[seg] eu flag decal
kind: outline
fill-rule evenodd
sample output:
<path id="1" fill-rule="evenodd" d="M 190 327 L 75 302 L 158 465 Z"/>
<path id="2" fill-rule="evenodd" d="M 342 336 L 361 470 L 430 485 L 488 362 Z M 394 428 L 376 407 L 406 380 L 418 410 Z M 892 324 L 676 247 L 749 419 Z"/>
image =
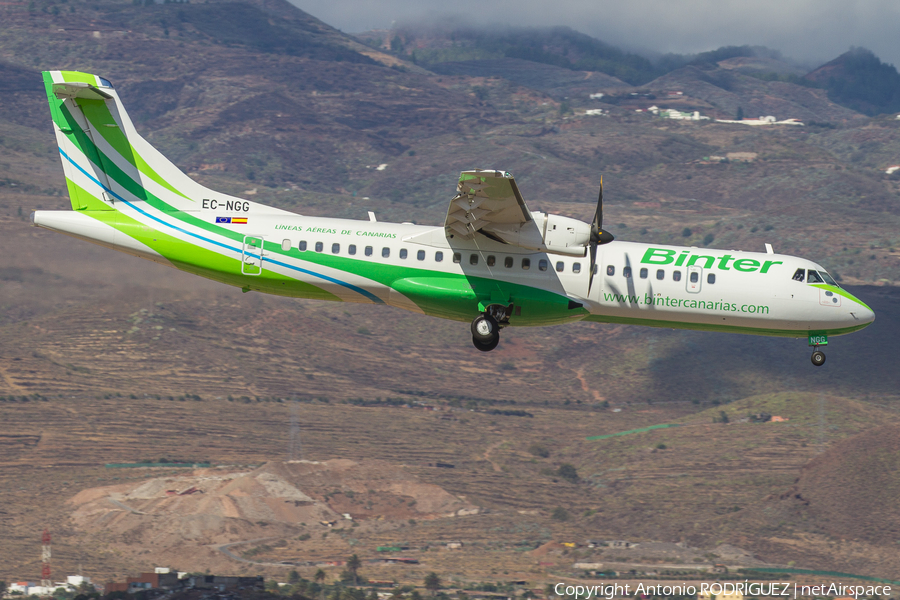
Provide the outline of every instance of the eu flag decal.
<path id="1" fill-rule="evenodd" d="M 217 224 L 224 223 L 231 223 L 231 217 L 216 217 L 215 223 L 216 222 Z"/>

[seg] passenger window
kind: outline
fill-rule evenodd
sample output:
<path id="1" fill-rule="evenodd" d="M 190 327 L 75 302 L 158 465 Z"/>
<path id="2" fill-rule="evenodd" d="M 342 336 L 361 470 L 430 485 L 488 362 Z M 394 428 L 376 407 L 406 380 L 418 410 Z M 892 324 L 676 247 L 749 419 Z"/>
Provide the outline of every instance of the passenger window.
<path id="1" fill-rule="evenodd" d="M 399 253 L 399 258 L 402 259 L 406 259 L 408 254 L 407 251 L 407 249 L 403 248 L 405 249 L 401 249 Z"/>
<path id="2" fill-rule="evenodd" d="M 573 264 L 572 269 L 573 273 L 577 274 L 580 273 L 581 269 L 581 264 L 577 262 Z"/>
<path id="3" fill-rule="evenodd" d="M 439 251 L 438 250 L 435 254 L 435 261 L 438 262 L 442 262 L 443 258 L 443 252 Z"/>
<path id="4" fill-rule="evenodd" d="M 291 241 L 288 239 L 284 239 L 281 245 L 281 249 L 286 252 L 290 250 L 292 246 Z"/>
<path id="5" fill-rule="evenodd" d="M 507 256 L 504 260 L 504 264 L 505 268 L 512 268 L 514 264 L 514 260 L 513 257 Z"/>
<path id="6" fill-rule="evenodd" d="M 629 266 L 627 266 L 623 268 L 623 276 L 626 278 L 631 278 L 632 276 L 632 268 Z"/>
<path id="7" fill-rule="evenodd" d="M 540 259 L 539 262 L 539 270 L 542 271 L 546 271 L 548 268 L 548 261 L 544 259 Z"/>
<path id="8" fill-rule="evenodd" d="M 690 273 L 690 282 L 693 283 L 697 283 L 699 280 L 699 275 L 700 274 L 695 271 Z"/>
<path id="9" fill-rule="evenodd" d="M 613 265 L 609 265 L 607 268 L 607 275 L 610 276 L 614 276 L 615 274 L 615 268 Z"/>
<path id="10" fill-rule="evenodd" d="M 807 279 L 807 283 L 824 283 L 818 272 L 814 270 L 808 270 Z"/>
<path id="11" fill-rule="evenodd" d="M 366 246 L 364 252 L 366 257 L 367 256 L 372 256 L 373 254 L 373 247 L 371 246 Z"/>
<path id="12" fill-rule="evenodd" d="M 422 261 L 424 261 L 426 256 L 426 252 L 423 250 L 418 250 L 417 253 L 417 260 Z"/>
<path id="13" fill-rule="evenodd" d="M 681 280 L 681 272 L 680 270 L 676 270 L 674 271 L 673 272 L 673 280 L 677 282 Z"/>
<path id="14" fill-rule="evenodd" d="M 656 279 L 659 280 L 663 280 L 665 276 L 665 271 L 662 269 L 658 269 L 656 272 Z"/>
<path id="15" fill-rule="evenodd" d="M 487 266 L 495 266 L 496 262 L 496 257 L 492 255 L 489 255 L 486 260 L 487 262 Z"/>
<path id="16" fill-rule="evenodd" d="M 298 245 L 299 250 L 302 251 L 306 251 L 307 249 L 307 242 L 305 241 L 300 241 Z"/>
<path id="17" fill-rule="evenodd" d="M 334 243 L 332 244 L 332 248 L 331 250 L 333 254 L 338 254 L 340 251 L 340 244 L 338 243 Z"/>
<path id="18" fill-rule="evenodd" d="M 457 252 L 454 252 L 453 255 L 453 262 L 456 263 L 460 263 L 461 261 L 461 254 Z"/>
<path id="19" fill-rule="evenodd" d="M 716 275 L 713 273 L 709 273 L 707 277 L 707 283 L 712 284 L 716 283 Z"/>
<path id="20" fill-rule="evenodd" d="M 315 245 L 315 251 L 318 252 L 322 252 L 323 250 L 323 242 L 316 242 Z"/>
<path id="21" fill-rule="evenodd" d="M 556 264 L 556 271 L 559 272 L 563 272 L 564 270 L 564 262 L 562 261 L 558 261 Z"/>
<path id="22" fill-rule="evenodd" d="M 352 244 L 348 246 L 348 254 L 351 255 L 355 255 L 357 250 L 357 249 L 356 245 L 352 245 Z"/>
<path id="23" fill-rule="evenodd" d="M 801 268 L 798 268 L 793 275 L 792 279 L 795 281 L 802 282 L 805 280 L 805 269 Z"/>
<path id="24" fill-rule="evenodd" d="M 641 268 L 639 273 L 641 279 L 647 279 L 648 277 L 648 269 L 646 268 Z"/>
<path id="25" fill-rule="evenodd" d="M 530 259 L 526 258 L 523 258 L 521 264 L 521 268 L 524 270 L 529 270 L 530 268 Z"/>
<path id="26" fill-rule="evenodd" d="M 471 254 L 470 257 L 470 265 L 477 265 L 478 263 L 478 254 Z"/>
<path id="27" fill-rule="evenodd" d="M 390 248 L 388 247 L 383 247 L 382 252 L 382 257 L 387 258 L 390 256 Z"/>

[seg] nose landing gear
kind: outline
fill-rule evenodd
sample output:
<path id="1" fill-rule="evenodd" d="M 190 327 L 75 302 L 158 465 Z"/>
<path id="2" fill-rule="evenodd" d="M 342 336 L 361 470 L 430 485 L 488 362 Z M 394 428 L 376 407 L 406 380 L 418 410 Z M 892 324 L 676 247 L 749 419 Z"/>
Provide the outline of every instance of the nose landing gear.
<path id="1" fill-rule="evenodd" d="M 487 307 L 485 312 L 476 317 L 472 322 L 471 326 L 471 330 L 473 338 L 473 345 L 480 351 L 487 352 L 496 348 L 499 343 L 499 333 L 501 328 L 504 324 L 508 324 L 509 318 L 512 313 L 513 304 L 506 306 L 494 304 Z"/>
<path id="2" fill-rule="evenodd" d="M 812 353 L 811 357 L 811 361 L 813 365 L 817 366 L 821 366 L 825 363 L 826 358 L 825 354 L 816 347 L 816 350 Z"/>

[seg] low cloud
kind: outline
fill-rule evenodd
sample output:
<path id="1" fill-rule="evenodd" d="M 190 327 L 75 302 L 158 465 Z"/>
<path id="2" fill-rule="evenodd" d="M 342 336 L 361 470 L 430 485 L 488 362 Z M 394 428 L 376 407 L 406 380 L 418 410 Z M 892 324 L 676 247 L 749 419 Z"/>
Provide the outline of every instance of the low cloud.
<path id="1" fill-rule="evenodd" d="M 900 3 L 890 0 L 760 0 L 749 2 L 745 0 L 640 0 L 629 2 L 602 0 L 457 0 L 451 4 L 443 0 L 420 0 L 413 4 L 405 0 L 334 0 L 324 3 L 307 0 L 291 0 L 296 6 L 346 33 L 389 28 L 394 24 L 425 20 L 438 20 L 451 16 L 474 25 L 550 26 L 564 25 L 624 48 L 645 53 L 693 53 L 730 45 L 762 45 L 781 51 L 783 55 L 814 67 L 837 56 L 854 45 L 869 48 L 884 61 L 900 66 L 900 46 L 897 42 L 896 24 L 900 21 Z"/>

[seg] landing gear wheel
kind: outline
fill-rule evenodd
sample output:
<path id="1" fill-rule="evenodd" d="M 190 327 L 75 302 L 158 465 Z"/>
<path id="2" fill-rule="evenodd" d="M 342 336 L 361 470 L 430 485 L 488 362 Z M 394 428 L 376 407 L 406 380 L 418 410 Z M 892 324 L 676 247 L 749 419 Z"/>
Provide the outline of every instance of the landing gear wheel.
<path id="1" fill-rule="evenodd" d="M 481 314 L 472 321 L 471 330 L 473 336 L 473 340 L 486 344 L 492 342 L 495 338 L 499 338 L 499 324 L 493 317 L 487 314 Z"/>
<path id="2" fill-rule="evenodd" d="M 499 333 L 490 341 L 485 343 L 478 341 L 473 335 L 473 345 L 479 350 L 484 352 L 488 352 L 496 348 L 499 343 Z"/>
<path id="3" fill-rule="evenodd" d="M 824 352 L 817 350 L 812 353 L 811 360 L 812 364 L 816 366 L 822 366 L 826 359 Z"/>
<path id="4" fill-rule="evenodd" d="M 499 342 L 499 335 L 500 327 L 497 320 L 489 314 L 484 313 L 474 319 L 471 325 L 471 329 L 473 338 L 473 343 L 478 350 L 486 352 L 495 349 Z"/>

